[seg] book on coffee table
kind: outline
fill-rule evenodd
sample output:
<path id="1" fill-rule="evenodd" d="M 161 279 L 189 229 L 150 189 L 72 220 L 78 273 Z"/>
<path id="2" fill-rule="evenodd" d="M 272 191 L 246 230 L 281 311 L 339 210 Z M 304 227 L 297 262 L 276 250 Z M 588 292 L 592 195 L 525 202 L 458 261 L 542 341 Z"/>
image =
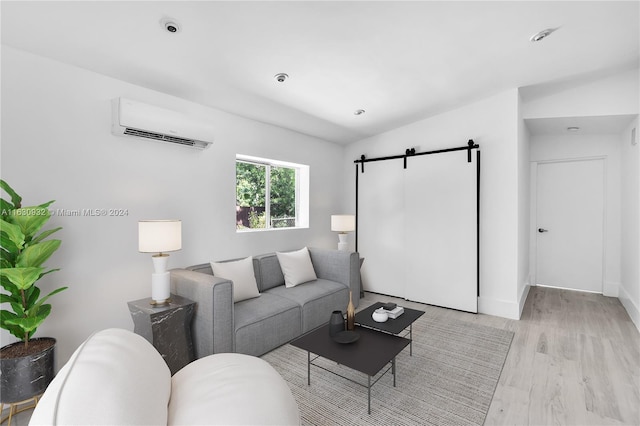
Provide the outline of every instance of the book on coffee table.
<path id="1" fill-rule="evenodd" d="M 356 324 L 376 329 L 394 334 L 399 334 L 405 329 L 410 327 L 412 323 L 425 313 L 422 311 L 406 307 L 398 307 L 403 310 L 403 313 L 395 318 L 389 317 L 390 319 L 381 323 L 372 319 L 372 315 L 375 310 L 384 306 L 384 304 L 380 302 L 376 302 L 370 306 L 356 313 L 355 320 Z"/>
<path id="2" fill-rule="evenodd" d="M 404 308 L 398 306 L 391 310 L 385 310 L 385 311 L 388 315 L 389 318 L 394 319 L 398 318 L 398 317 L 404 313 Z"/>

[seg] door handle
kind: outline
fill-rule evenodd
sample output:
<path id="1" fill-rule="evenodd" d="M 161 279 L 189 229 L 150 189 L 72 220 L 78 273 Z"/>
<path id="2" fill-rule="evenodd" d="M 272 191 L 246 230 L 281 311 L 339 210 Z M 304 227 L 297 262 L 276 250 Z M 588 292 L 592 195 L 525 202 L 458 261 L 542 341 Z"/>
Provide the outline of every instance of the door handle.
<path id="1" fill-rule="evenodd" d="M 538 228 L 538 232 L 541 233 L 548 232 L 548 230 L 543 228 Z"/>

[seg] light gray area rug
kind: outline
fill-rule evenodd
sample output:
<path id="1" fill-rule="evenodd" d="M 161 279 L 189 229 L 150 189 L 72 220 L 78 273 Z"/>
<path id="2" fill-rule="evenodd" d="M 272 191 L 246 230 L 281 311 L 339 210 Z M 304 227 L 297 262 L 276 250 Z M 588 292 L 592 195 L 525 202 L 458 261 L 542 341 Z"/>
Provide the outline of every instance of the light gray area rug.
<path id="1" fill-rule="evenodd" d="M 393 388 L 393 378 L 390 371 L 373 386 L 371 393 L 371 415 L 367 414 L 367 389 L 317 367 L 311 366 L 311 386 L 307 386 L 307 352 L 289 345 L 285 345 L 263 356 L 287 381 L 300 409 L 302 425 L 483 425 L 513 337 L 512 332 L 476 324 L 430 316 L 428 312 L 413 324 L 413 356 L 409 356 L 408 346 L 397 358 L 397 387 Z M 365 384 L 367 380 L 366 376 L 332 362 L 319 360 L 325 367 Z"/>

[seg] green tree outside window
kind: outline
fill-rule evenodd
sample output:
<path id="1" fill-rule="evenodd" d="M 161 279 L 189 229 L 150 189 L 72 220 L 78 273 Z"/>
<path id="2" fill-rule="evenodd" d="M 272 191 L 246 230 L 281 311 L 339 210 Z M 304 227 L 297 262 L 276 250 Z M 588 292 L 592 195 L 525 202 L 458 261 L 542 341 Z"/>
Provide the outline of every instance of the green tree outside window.
<path id="1" fill-rule="evenodd" d="M 296 169 L 287 167 L 243 161 L 236 161 L 236 197 L 237 229 L 283 228 L 296 226 Z"/>

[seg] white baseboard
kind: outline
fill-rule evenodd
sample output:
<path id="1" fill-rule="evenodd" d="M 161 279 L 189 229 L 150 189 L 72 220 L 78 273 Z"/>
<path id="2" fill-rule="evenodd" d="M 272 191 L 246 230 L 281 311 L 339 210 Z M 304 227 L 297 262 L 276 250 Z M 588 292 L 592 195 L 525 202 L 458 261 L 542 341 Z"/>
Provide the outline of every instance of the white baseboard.
<path id="1" fill-rule="evenodd" d="M 510 319 L 519 320 L 521 309 L 518 303 L 509 301 L 502 300 L 483 297 L 478 297 L 478 313 L 497 316 Z"/>
<path id="2" fill-rule="evenodd" d="M 524 306 L 531 286 L 526 282 L 520 293 L 517 302 L 508 301 L 483 297 L 478 297 L 478 312 L 484 314 L 502 317 L 510 319 L 519 320 L 521 317 Z"/>
<path id="3" fill-rule="evenodd" d="M 518 299 L 519 303 L 519 312 L 518 319 L 520 319 L 530 290 L 531 285 L 530 287 L 529 283 L 526 283 L 521 292 Z"/>
<path id="4" fill-rule="evenodd" d="M 636 304 L 630 297 L 623 286 L 619 286 L 619 293 L 618 297 L 639 332 L 640 330 L 640 309 Z"/>

